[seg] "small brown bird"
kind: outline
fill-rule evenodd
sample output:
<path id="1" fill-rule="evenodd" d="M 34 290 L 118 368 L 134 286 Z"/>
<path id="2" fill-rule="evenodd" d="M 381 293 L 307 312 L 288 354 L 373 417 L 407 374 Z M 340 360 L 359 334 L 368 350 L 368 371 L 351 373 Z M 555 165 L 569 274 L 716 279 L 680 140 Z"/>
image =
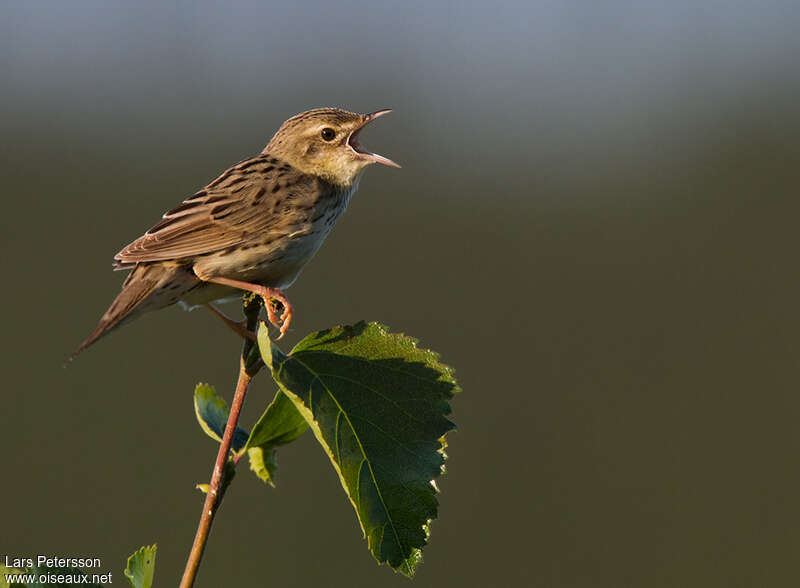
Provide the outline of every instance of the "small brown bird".
<path id="1" fill-rule="evenodd" d="M 294 282 L 346 208 L 365 167 L 375 162 L 400 168 L 391 160 L 362 148 L 357 138 L 364 125 L 391 111 L 387 109 L 361 115 L 340 109 L 322 108 L 304 112 L 290 118 L 282 125 L 261 154 L 236 164 L 195 194 L 164 214 L 162 220 L 115 256 L 115 269 L 131 269 L 120 293 L 103 316 L 95 329 L 73 354 L 72 359 L 104 335 L 146 312 L 163 308 L 178 302 L 187 307 L 206 305 L 213 301 L 234 297 L 243 290 L 254 292 L 263 298 L 270 322 L 280 327 L 280 337 L 284 335 L 291 321 L 292 307 L 282 291 Z M 284 308 L 279 321 L 272 305 L 276 301 Z"/>

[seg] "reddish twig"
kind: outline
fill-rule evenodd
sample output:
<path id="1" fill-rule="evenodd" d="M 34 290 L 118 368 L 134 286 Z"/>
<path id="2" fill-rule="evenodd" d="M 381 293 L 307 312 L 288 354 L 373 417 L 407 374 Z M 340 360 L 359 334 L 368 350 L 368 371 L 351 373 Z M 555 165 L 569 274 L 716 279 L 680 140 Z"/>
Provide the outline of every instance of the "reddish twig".
<path id="1" fill-rule="evenodd" d="M 228 460 L 232 442 L 249 384 L 255 375 L 263 365 L 260 359 L 253 361 L 251 353 L 255 343 L 249 338 L 245 340 L 240 360 L 240 368 L 238 380 L 228 419 L 216 459 L 211 479 L 195 537 L 179 588 L 191 588 L 194 583 L 216 512 L 220 505 L 224 493 L 226 464 Z M 245 295 L 244 300 L 245 313 L 247 317 L 247 329 L 254 334 L 261 305 L 261 299 L 252 295 Z M 240 455 L 235 455 L 233 465 L 238 463 Z"/>

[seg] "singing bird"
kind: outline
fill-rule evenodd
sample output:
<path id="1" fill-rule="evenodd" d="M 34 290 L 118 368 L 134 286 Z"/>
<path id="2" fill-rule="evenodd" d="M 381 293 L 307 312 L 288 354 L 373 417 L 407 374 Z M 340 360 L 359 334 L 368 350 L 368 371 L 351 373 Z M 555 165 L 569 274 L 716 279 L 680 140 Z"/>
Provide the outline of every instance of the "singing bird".
<path id="1" fill-rule="evenodd" d="M 358 185 L 361 173 L 372 162 L 400 168 L 390 159 L 364 149 L 359 143 L 359 133 L 366 124 L 391 111 L 387 108 L 366 115 L 335 108 L 319 108 L 294 115 L 283 124 L 262 152 L 231 167 L 198 192 L 164 214 L 161 221 L 114 256 L 115 269 L 131 270 L 119 294 L 102 317 L 95 329 L 73 354 L 72 359 L 106 334 L 145 313 L 178 303 L 189 308 L 236 296 L 243 291 L 254 292 L 263 298 L 270 322 L 280 328 L 280 339 L 288 329 L 292 316 L 292 306 L 282 291 L 290 286 L 316 252 L 347 206 Z M 276 301 L 284 308 L 279 320 L 272 306 Z"/>

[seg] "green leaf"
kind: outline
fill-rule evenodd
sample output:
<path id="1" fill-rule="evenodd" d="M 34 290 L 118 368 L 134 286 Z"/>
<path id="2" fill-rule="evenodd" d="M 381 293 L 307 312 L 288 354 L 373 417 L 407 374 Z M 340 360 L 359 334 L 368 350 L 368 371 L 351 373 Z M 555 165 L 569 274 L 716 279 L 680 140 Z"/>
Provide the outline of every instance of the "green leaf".
<path id="1" fill-rule="evenodd" d="M 124 573 L 133 588 L 151 588 L 153 579 L 157 545 L 153 544 L 152 546 L 144 546 L 130 556 L 127 561 L 127 566 Z"/>
<path id="2" fill-rule="evenodd" d="M 0 564 L 0 588 L 9 588 L 9 584 L 6 580 L 6 575 L 12 575 L 10 574 L 19 575 L 26 573 L 24 570 L 16 568 L 8 567 L 1 563 Z M 15 583 L 13 586 L 19 586 L 20 584 Z"/>
<path id="3" fill-rule="evenodd" d="M 201 383 L 196 386 L 194 393 L 194 406 L 197 419 L 201 427 L 206 434 L 217 442 L 221 442 L 227 422 L 229 411 L 226 401 L 217 394 L 214 387 L 208 384 Z M 247 430 L 237 427 L 232 440 L 232 448 L 236 453 L 243 448 L 248 438 Z"/>
<path id="4" fill-rule="evenodd" d="M 245 447 L 248 453 L 251 468 L 259 478 L 273 486 L 275 473 L 277 467 L 276 450 L 277 446 L 286 444 L 296 439 L 308 429 L 308 424 L 292 402 L 284 393 L 279 390 L 266 410 L 254 427 Z"/>
<path id="5" fill-rule="evenodd" d="M 443 436 L 455 426 L 444 416 L 450 413 L 449 401 L 458 388 L 450 368 L 440 363 L 435 353 L 416 347 L 416 341 L 403 335 L 390 333 L 381 325 L 362 322 L 352 326 L 339 327 L 311 334 L 305 338 L 286 356 L 269 342 L 264 323 L 259 326 L 258 340 L 263 359 L 279 386 L 294 403 L 327 453 L 357 514 L 370 550 L 379 563 L 388 562 L 392 568 L 413 577 L 429 534 L 429 524 L 437 515 L 438 504 L 434 479 L 442 473 L 445 458 Z"/>

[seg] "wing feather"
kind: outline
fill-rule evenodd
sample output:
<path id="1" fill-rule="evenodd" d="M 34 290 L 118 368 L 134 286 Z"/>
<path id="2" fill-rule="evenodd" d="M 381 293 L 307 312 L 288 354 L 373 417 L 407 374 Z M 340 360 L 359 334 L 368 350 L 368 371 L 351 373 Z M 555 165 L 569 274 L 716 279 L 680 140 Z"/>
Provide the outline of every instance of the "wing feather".
<path id="1" fill-rule="evenodd" d="M 143 262 L 185 259 L 214 252 L 257 238 L 268 237 L 270 233 L 291 229 L 292 222 L 276 208 L 282 199 L 295 198 L 298 192 L 311 197 L 313 178 L 264 154 L 240 163 L 228 170 L 199 192 L 164 214 L 162 220 L 140 237 L 121 250 L 114 258 L 119 266 Z M 287 194 L 291 185 L 293 194 Z"/>

